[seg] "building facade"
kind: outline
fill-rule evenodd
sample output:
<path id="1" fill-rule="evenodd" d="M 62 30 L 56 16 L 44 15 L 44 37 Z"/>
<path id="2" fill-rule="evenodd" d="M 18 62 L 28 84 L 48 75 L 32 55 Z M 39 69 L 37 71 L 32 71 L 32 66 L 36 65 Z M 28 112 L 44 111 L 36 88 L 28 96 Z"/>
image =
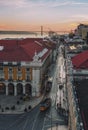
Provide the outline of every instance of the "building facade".
<path id="1" fill-rule="evenodd" d="M 81 25 L 78 25 L 77 30 L 77 34 L 83 38 L 81 39 L 84 39 L 85 40 L 88 34 L 88 25 L 83 24 L 79 24 Z"/>
<path id="2" fill-rule="evenodd" d="M 27 94 L 30 96 L 39 96 L 41 93 L 42 85 L 47 69 L 46 69 L 50 64 L 52 61 L 52 49 L 47 46 L 44 45 L 42 39 L 23 39 L 23 40 L 16 41 L 18 40 L 1 40 L 0 43 L 0 94 L 12 95 L 16 96 L 17 95 Z M 35 42 L 36 41 L 38 42 Z"/>

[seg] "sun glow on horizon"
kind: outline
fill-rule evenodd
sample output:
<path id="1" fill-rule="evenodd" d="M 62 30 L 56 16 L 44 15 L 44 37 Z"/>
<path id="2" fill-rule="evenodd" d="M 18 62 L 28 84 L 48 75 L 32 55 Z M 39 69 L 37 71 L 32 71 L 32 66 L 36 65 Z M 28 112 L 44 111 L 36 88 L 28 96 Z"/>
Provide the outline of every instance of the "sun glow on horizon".
<path id="1" fill-rule="evenodd" d="M 3 0 L 5 1 L 0 1 L 0 30 L 11 30 L 32 31 L 36 31 L 40 30 L 40 27 L 43 26 L 44 30 L 49 30 L 49 27 L 51 30 L 58 31 L 67 31 L 74 30 L 80 22 L 81 23 L 88 23 L 88 1 L 86 0 L 82 1 L 82 0 L 75 1 L 77 0 L 54 0 L 56 1 L 50 0 L 14 0 L 16 1 L 8 0 Z"/>

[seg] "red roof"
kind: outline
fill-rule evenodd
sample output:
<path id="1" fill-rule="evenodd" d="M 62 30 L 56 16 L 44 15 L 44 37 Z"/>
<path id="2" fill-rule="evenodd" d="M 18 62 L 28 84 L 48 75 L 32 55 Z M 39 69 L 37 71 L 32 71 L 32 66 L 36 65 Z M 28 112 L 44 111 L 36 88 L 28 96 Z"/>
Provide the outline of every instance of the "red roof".
<path id="1" fill-rule="evenodd" d="M 72 58 L 72 62 L 74 67 L 79 69 L 80 68 L 84 68 L 84 69 L 88 68 L 88 50 L 86 51 L 85 51 L 81 53 L 80 53 Z"/>
<path id="2" fill-rule="evenodd" d="M 37 54 L 38 53 L 43 51 L 45 49 L 43 48 L 47 48 L 43 45 L 43 39 L 39 38 L 26 38 L 28 39 L 16 40 L 17 39 L 13 40 L 0 40 L 0 47 L 4 47 L 2 48 L 4 49 L 0 50 L 0 62 L 6 61 L 10 62 L 9 61 L 13 62 L 11 61 L 18 61 L 16 62 L 23 61 L 32 61 L 36 50 Z M 42 61 L 47 55 L 50 51 L 49 47 L 48 50 L 41 58 Z"/>

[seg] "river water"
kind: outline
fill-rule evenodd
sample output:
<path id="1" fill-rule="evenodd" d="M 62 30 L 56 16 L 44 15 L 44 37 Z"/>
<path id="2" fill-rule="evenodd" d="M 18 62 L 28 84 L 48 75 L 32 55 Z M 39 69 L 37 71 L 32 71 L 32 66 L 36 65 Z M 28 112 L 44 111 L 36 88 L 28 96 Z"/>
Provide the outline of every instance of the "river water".
<path id="1" fill-rule="evenodd" d="M 0 39 L 5 39 L 14 38 L 12 39 L 19 38 L 41 38 L 47 36 L 47 35 L 40 36 L 42 35 L 38 34 L 0 34 Z"/>

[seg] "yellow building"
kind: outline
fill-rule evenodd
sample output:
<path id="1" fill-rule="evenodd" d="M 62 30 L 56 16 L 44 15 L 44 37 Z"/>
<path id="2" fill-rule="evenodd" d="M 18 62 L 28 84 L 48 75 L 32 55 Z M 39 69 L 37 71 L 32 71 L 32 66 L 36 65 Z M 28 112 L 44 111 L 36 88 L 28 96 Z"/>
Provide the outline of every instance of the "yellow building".
<path id="1" fill-rule="evenodd" d="M 30 39 L 32 38 L 28 39 L 22 39 L 17 41 L 17 39 L 13 40 L 0 40 L 0 94 L 12 95 L 27 94 L 30 96 L 39 96 L 42 88 L 42 85 L 44 85 L 43 81 L 45 80 L 45 76 L 47 72 L 47 69 L 50 64 L 52 61 L 53 53 L 52 55 L 53 50 L 52 43 L 50 47 L 47 45 L 43 43 L 43 39 L 34 38 Z M 53 55 L 55 56 L 55 54 Z M 55 57 L 53 58 L 55 59 Z M 49 42 L 48 43 L 49 45 Z"/>

